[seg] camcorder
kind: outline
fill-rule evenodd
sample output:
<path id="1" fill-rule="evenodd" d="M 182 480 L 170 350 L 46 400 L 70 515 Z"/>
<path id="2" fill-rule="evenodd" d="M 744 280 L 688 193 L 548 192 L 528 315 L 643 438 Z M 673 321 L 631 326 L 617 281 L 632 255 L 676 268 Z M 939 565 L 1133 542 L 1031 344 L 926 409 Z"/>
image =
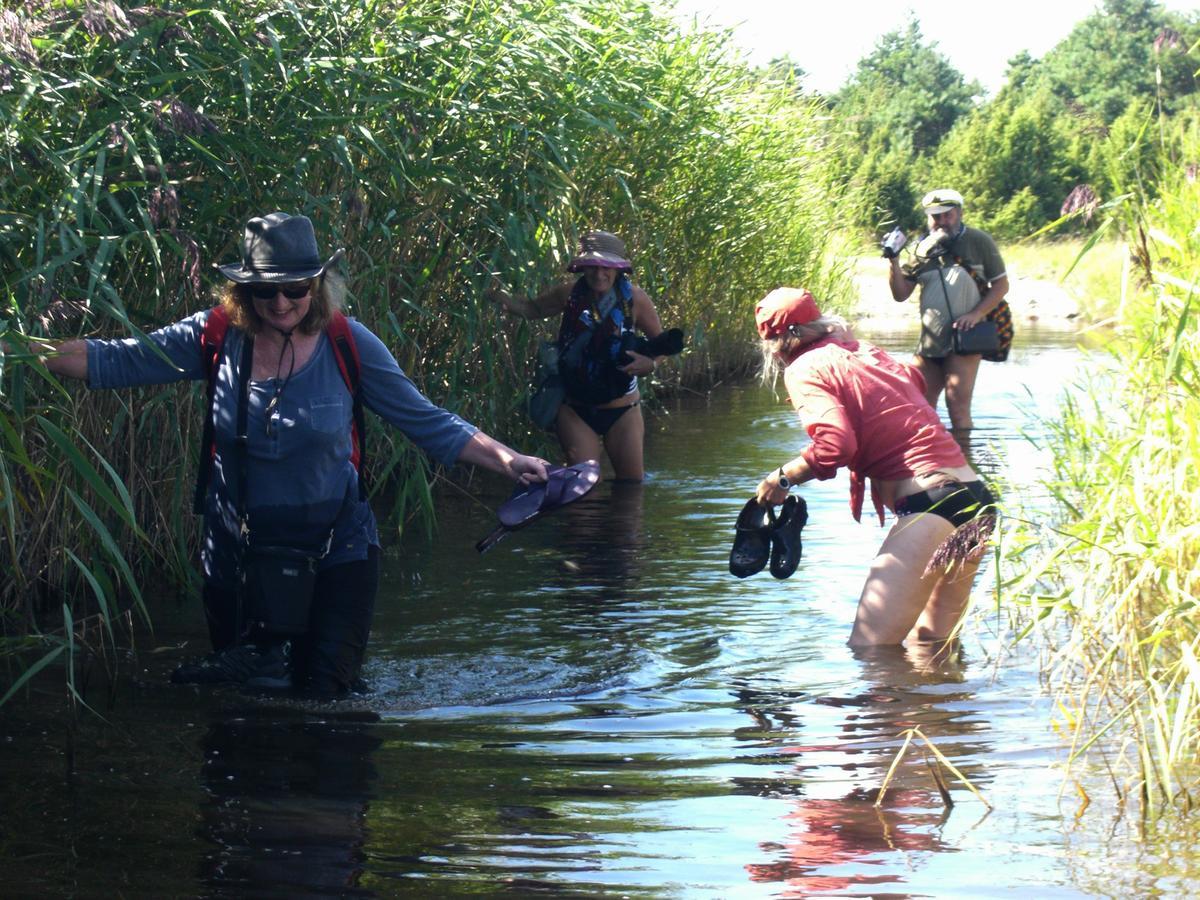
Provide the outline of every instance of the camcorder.
<path id="1" fill-rule="evenodd" d="M 882 253 L 883 257 L 890 259 L 896 257 L 905 245 L 907 240 L 905 233 L 901 229 L 897 227 L 883 237 L 881 241 Z"/>

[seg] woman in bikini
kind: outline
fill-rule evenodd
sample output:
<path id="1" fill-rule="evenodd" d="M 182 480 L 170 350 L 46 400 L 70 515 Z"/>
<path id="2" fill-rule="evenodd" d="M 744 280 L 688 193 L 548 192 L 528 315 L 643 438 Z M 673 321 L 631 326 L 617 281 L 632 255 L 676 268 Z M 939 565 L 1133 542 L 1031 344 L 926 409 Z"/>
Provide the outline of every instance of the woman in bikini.
<path id="1" fill-rule="evenodd" d="M 637 378 L 653 373 L 658 359 L 626 349 L 638 330 L 647 338 L 656 338 L 664 331 L 654 305 L 645 291 L 630 281 L 632 267 L 621 239 L 610 233 L 595 230 L 582 235 L 579 250 L 566 269 L 580 277 L 554 286 L 529 299 L 493 287 L 488 297 L 508 311 L 528 319 L 562 315 L 557 344 L 560 370 L 567 394 L 555 421 L 558 437 L 570 463 L 599 458 L 603 444 L 618 481 L 641 481 L 644 476 L 643 448 L 644 428 Z"/>
<path id="2" fill-rule="evenodd" d="M 809 291 L 780 287 L 757 304 L 755 318 L 762 345 L 767 379 L 782 371 L 788 394 L 813 441 L 761 481 L 756 492 L 760 505 L 773 506 L 782 503 L 793 485 L 832 478 L 840 467 L 850 472 L 852 512 L 857 520 L 861 515 L 866 478 L 870 478 L 872 502 L 883 525 L 885 507 L 897 516 L 871 566 L 861 594 L 849 643 L 853 646 L 886 645 L 906 642 L 944 642 L 953 636 L 966 605 L 977 567 L 994 523 L 994 499 L 925 398 L 923 378 L 913 366 L 898 363 L 881 349 L 855 339 L 842 318 L 822 315 Z"/>

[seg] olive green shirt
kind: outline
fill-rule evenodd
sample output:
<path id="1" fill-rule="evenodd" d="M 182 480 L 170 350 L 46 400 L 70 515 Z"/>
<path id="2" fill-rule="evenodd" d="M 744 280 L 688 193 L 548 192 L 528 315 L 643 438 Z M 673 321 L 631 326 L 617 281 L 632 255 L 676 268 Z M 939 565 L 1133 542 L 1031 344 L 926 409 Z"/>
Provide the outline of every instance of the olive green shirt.
<path id="1" fill-rule="evenodd" d="M 965 226 L 940 254 L 925 261 L 918 258 L 913 278 L 920 288 L 920 308 L 922 327 L 918 354 L 930 358 L 943 358 L 952 352 L 951 322 L 976 308 L 983 297 L 972 274 L 956 261 L 956 257 L 968 265 L 973 272 L 989 285 L 1006 274 L 1005 266 L 994 240 L 986 232 Z"/>

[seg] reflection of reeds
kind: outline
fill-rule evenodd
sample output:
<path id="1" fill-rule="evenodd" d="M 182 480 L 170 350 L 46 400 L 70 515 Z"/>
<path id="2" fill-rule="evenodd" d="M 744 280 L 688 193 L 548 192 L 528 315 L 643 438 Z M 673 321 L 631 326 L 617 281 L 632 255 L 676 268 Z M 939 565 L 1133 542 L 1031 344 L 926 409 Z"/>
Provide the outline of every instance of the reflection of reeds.
<path id="1" fill-rule="evenodd" d="M 748 362 L 745 302 L 768 284 L 805 283 L 830 296 L 838 277 L 824 266 L 828 215 L 842 197 L 826 166 L 831 141 L 816 103 L 798 100 L 790 85 L 765 85 L 710 34 L 682 35 L 641 0 L 584 0 L 558 5 L 526 0 L 362 4 L 345 0 L 291 4 L 213 0 L 190 7 L 187 17 L 103 2 L 71 7 L 31 4 L 0 19 L 7 90 L 0 94 L 0 124 L 7 137 L 0 223 L 4 307 L 0 322 L 14 351 L 0 366 L 0 572 L 0 602 L 7 634 L 24 632 L 69 597 L 77 615 L 128 607 L 147 572 L 184 579 L 196 528 L 188 511 L 189 467 L 198 439 L 198 390 L 188 386 L 88 396 L 62 389 L 24 350 L 27 336 L 42 335 L 60 301 L 84 312 L 78 333 L 136 334 L 199 309 L 200 272 L 234 258 L 245 218 L 276 209 L 308 213 L 328 247 L 347 246 L 352 312 L 382 336 L 408 373 L 433 398 L 519 446 L 538 441 L 518 413 L 540 335 L 526 324 L 502 320 L 480 296 L 493 272 L 523 291 L 559 277 L 577 231 L 600 225 L 622 233 L 634 253 L 638 281 L 657 299 L 665 323 L 686 328 L 691 349 L 667 377 L 700 379 Z M 425 459 L 395 433 L 371 426 L 377 506 L 392 510 L 392 530 L 431 519 L 434 474 Z"/>
<path id="2" fill-rule="evenodd" d="M 883 804 L 886 793 L 899 766 L 908 752 L 914 738 L 919 738 L 928 752 L 932 754 L 933 760 L 927 760 L 928 766 L 936 787 L 946 807 L 952 807 L 954 804 L 940 767 L 947 769 L 957 779 L 981 802 L 990 810 L 992 806 L 962 772 L 952 764 L 930 739 L 916 726 L 903 732 L 904 742 L 891 763 L 880 786 L 874 806 L 879 807 Z"/>
<path id="3" fill-rule="evenodd" d="M 1200 219 L 1200 188 L 1179 164 L 1159 190 L 1156 204 L 1129 205 L 1121 211 L 1138 246 L 1137 258 L 1149 287 L 1130 295 L 1110 347 L 1112 365 L 1092 380 L 1083 399 L 1068 400 L 1051 432 L 1057 470 L 1050 486 L 1065 519 L 1048 538 L 1031 543 L 1027 533 L 1021 574 L 1009 588 L 1048 616 L 1057 611 L 1070 626 L 1070 639 L 1059 649 L 1052 672 L 1074 743 L 1072 761 L 1091 750 L 1116 748 L 1117 758 L 1134 763 L 1138 787 L 1129 793 L 1114 776 L 1121 799 L 1139 800 L 1144 814 L 1154 815 L 1169 807 L 1190 809 L 1200 798 L 1196 769 L 1200 720 L 1200 428 L 1200 334 L 1195 315 L 1200 302 L 1200 237 L 1193 228 Z M 1192 145 L 1187 158 L 1195 158 L 1197 135 L 1187 134 Z"/>

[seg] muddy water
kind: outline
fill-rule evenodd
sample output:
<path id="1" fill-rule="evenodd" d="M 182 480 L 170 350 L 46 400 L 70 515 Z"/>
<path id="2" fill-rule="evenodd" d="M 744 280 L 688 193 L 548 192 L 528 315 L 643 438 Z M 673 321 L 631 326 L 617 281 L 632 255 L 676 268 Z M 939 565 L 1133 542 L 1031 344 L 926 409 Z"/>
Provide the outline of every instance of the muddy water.
<path id="1" fill-rule="evenodd" d="M 937 666 L 894 649 L 855 654 L 845 644 L 865 566 L 882 536 L 878 524 L 850 520 L 845 478 L 804 487 L 810 513 L 801 568 L 790 580 L 732 578 L 726 570 L 733 519 L 760 476 L 796 451 L 802 434 L 785 406 L 761 386 L 739 385 L 672 402 L 649 422 L 649 482 L 637 488 L 603 486 L 590 498 L 509 538 L 480 558 L 471 546 L 492 524 L 485 505 L 448 502 L 434 542 L 411 541 L 388 552 L 368 673 L 376 693 L 361 703 L 319 708 L 264 703 L 233 691 L 170 687 L 163 678 L 183 653 L 203 643 L 195 609 L 164 617 L 158 635 L 142 648 L 111 708 L 93 691 L 104 722 L 86 717 L 73 738 L 44 714 L 60 689 L 51 681 L 0 720 L 6 896 L 405 896 L 530 895 L 664 897 L 1106 895 L 1155 892 L 1156 877 L 1145 867 L 1126 868 L 1072 824 L 1077 800 L 1060 798 L 1062 749 L 1031 656 L 1009 649 L 1009 614 L 990 597 L 994 574 L 982 575 L 962 657 Z M 1049 411 L 1079 361 L 1069 335 L 1027 333 L 1009 364 L 983 366 L 971 453 L 978 467 L 1013 492 L 1031 484 L 1046 464 L 1035 416 Z M 882 805 L 874 803 L 905 730 L 917 725 L 994 806 L 993 810 L 953 780 L 947 808 L 922 753 L 913 752 L 899 767 Z M 881 345 L 907 345 L 907 338 L 882 335 Z"/>

